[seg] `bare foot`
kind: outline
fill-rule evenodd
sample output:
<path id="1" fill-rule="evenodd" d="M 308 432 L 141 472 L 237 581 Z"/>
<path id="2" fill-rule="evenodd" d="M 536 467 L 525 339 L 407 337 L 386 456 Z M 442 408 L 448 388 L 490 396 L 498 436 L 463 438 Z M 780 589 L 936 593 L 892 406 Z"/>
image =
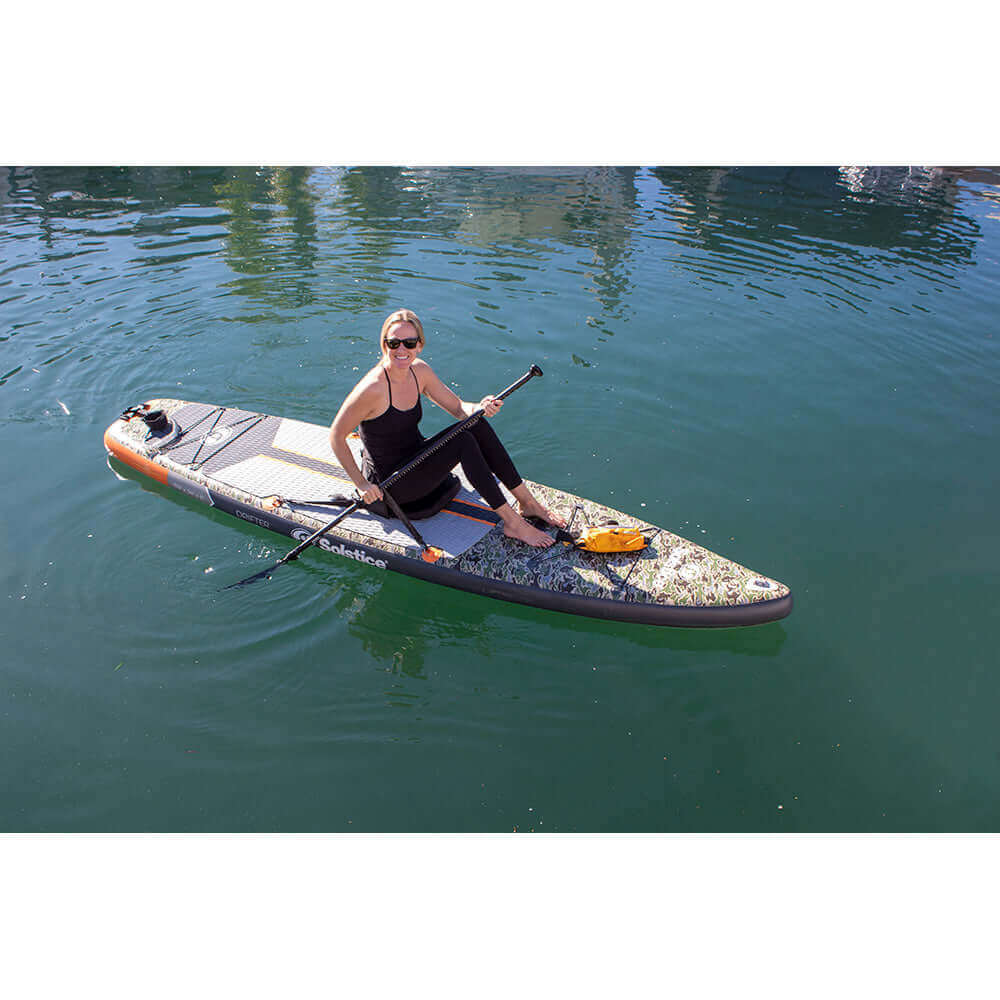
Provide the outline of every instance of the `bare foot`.
<path id="1" fill-rule="evenodd" d="M 553 513 L 549 509 L 533 498 L 531 501 L 523 501 L 519 502 L 518 507 L 519 513 L 524 517 L 536 517 L 553 526 L 560 528 L 565 528 L 567 523 L 565 519 Z"/>
<path id="2" fill-rule="evenodd" d="M 512 517 L 504 519 L 504 535 L 522 541 L 534 547 L 545 548 L 550 546 L 554 543 L 554 539 L 546 533 L 534 527 L 518 515 L 511 511 Z"/>
<path id="3" fill-rule="evenodd" d="M 565 528 L 567 523 L 565 519 L 555 514 L 540 502 L 529 489 L 526 484 L 522 482 L 512 492 L 517 503 L 519 513 L 524 517 L 534 517 L 558 528 Z"/>

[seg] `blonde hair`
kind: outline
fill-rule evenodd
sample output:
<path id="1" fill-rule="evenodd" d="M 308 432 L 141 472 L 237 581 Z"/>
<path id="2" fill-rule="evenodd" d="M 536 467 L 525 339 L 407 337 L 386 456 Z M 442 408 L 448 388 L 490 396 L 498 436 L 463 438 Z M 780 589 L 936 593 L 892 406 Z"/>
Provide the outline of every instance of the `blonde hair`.
<path id="1" fill-rule="evenodd" d="M 380 350 L 384 349 L 385 340 L 388 333 L 393 326 L 400 323 L 411 323 L 415 329 L 421 346 L 425 343 L 423 326 L 420 320 L 412 310 L 406 309 L 398 309 L 390 314 L 383 323 L 380 336 Z"/>

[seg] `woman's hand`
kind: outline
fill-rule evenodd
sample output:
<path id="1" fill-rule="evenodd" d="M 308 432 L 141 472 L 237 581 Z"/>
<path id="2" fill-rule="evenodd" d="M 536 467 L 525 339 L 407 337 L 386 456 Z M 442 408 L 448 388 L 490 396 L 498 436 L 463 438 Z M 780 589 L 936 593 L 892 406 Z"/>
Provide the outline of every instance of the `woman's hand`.
<path id="1" fill-rule="evenodd" d="M 503 400 L 493 395 L 490 395 L 483 398 L 480 402 L 479 406 L 484 412 L 485 416 L 490 417 L 496 414 L 503 405 Z"/>
<path id="2" fill-rule="evenodd" d="M 376 485 L 366 480 L 361 484 L 357 488 L 365 504 L 370 504 L 383 498 L 382 490 Z"/>

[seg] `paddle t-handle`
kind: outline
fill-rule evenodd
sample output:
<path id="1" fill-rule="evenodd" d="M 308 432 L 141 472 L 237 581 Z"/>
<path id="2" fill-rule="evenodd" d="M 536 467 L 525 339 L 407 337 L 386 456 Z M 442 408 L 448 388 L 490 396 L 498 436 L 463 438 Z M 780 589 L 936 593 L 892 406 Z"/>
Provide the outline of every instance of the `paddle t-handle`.
<path id="1" fill-rule="evenodd" d="M 532 364 L 528 372 L 514 383 L 496 395 L 498 399 L 503 399 L 522 386 L 533 377 L 541 377 L 544 373 L 537 364 Z"/>

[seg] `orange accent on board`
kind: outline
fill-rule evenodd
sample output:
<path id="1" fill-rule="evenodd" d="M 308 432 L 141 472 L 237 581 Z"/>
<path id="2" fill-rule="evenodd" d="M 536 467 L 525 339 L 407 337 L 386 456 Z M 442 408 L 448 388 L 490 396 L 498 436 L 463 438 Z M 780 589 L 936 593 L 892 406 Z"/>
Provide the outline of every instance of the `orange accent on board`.
<path id="1" fill-rule="evenodd" d="M 493 511 L 493 509 L 484 503 L 476 503 L 475 501 L 462 499 L 461 500 L 455 499 L 453 502 L 461 504 L 466 506 L 473 507 L 486 511 Z"/>
<path id="2" fill-rule="evenodd" d="M 443 550 L 433 546 L 427 546 L 422 553 L 422 557 L 424 561 L 431 563 L 438 561 L 444 554 Z"/>
<path id="3" fill-rule="evenodd" d="M 450 515 L 472 520 L 478 523 L 487 524 L 494 526 L 501 521 L 476 516 L 471 514 L 466 514 L 446 507 L 441 509 L 441 513 L 445 513 Z"/>
<path id="4" fill-rule="evenodd" d="M 134 469 L 165 485 L 169 482 L 167 469 L 134 452 L 112 436 L 110 427 L 104 436 L 104 443 L 107 450 L 117 458 Z"/>

